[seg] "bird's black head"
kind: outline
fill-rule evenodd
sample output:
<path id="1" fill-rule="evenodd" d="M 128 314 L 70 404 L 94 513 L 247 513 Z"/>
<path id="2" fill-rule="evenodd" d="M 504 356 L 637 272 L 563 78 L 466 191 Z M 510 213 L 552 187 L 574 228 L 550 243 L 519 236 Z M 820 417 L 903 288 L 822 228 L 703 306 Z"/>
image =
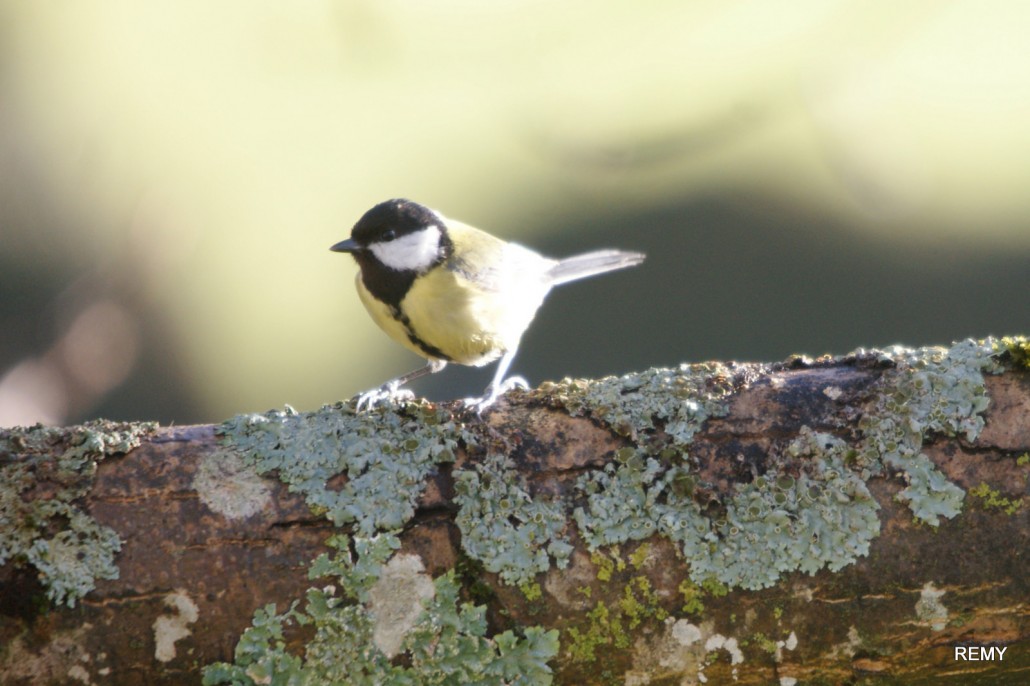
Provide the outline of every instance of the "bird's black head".
<path id="1" fill-rule="evenodd" d="M 363 281 L 371 293 L 384 302 L 397 305 L 418 275 L 438 265 L 450 255 L 452 246 L 443 218 L 431 209 L 407 199 L 393 199 L 381 203 L 366 212 L 353 227 L 350 238 L 330 247 L 332 251 L 352 253 L 361 268 Z"/>
<path id="2" fill-rule="evenodd" d="M 378 204 L 366 212 L 353 227 L 351 237 L 358 244 L 366 247 L 374 243 L 387 242 L 421 231 L 431 226 L 442 227 L 443 221 L 435 212 L 424 206 L 406 199 L 393 199 Z"/>

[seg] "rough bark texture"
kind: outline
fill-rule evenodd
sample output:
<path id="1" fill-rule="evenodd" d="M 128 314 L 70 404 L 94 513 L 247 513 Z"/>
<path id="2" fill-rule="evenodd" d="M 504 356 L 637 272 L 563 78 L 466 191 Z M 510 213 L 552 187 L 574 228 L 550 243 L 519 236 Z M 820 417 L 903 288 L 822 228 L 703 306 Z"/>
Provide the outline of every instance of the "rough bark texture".
<path id="1" fill-rule="evenodd" d="M 592 547 L 571 513 L 589 507 L 588 479 L 613 463 L 641 471 L 649 458 L 662 468 L 689 461 L 689 485 L 680 495 L 713 523 L 709 539 L 712 551 L 730 536 L 744 536 L 752 522 L 735 523 L 732 493 L 766 475 L 793 498 L 814 462 L 832 459 L 799 444 L 839 439 L 841 464 L 859 461 L 870 443 L 869 417 L 883 410 L 903 363 L 872 354 L 814 362 L 799 359 L 782 365 L 708 365 L 698 378 L 699 388 L 718 388 L 719 409 L 699 416 L 695 432 L 676 438 L 669 417 L 654 416 L 629 427 L 595 403 L 569 399 L 575 383 L 509 396 L 483 418 L 462 415 L 452 426 L 462 431 L 452 455 L 439 456 L 410 517 L 404 519 L 397 556 L 417 555 L 413 573 L 436 577 L 456 567 L 463 599 L 487 606 L 488 636 L 529 626 L 559 630 L 560 650 L 547 661 L 561 684 L 801 683 L 1020 684 L 1030 681 L 1030 497 L 1030 373 L 1001 354 L 998 368 L 982 378 L 988 408 L 967 415 L 984 419 L 976 431 L 926 429 L 916 447 L 951 484 L 966 492 L 956 516 L 914 516 L 914 498 L 902 493 L 918 477 L 889 460 L 860 474 L 879 524 L 867 547 L 837 564 L 820 562 L 814 575 L 785 564 L 769 585 L 744 572 L 736 584 L 722 571 L 694 578 L 679 540 L 658 528 Z M 76 507 L 121 538 L 116 578 L 101 578 L 72 608 L 48 602 L 40 573 L 14 545 L 0 573 L 0 684 L 193 684 L 210 662 L 233 660 L 233 650 L 257 609 L 274 602 L 280 612 L 324 581 L 309 581 L 310 562 L 326 551 L 326 539 L 342 530 L 271 473 L 235 456 L 248 451 L 216 435 L 216 426 L 145 430 L 136 448 L 100 459 Z M 467 547 L 460 519 L 460 473 L 473 474 L 488 453 L 507 455 L 524 493 L 557 506 L 564 520 L 556 529 L 571 550 L 548 553 L 547 571 L 505 581 Z M 22 503 L 60 499 L 54 493 L 69 480 L 36 464 L 31 485 L 0 501 L 4 517 L 26 516 Z M 954 645 L 1007 646 L 1001 661 L 956 662 Z M 9 438 L 3 469 L 47 451 Z M 287 626 L 284 649 L 302 657 L 314 628 Z M 71 517 L 65 512 L 35 527 L 38 536 L 53 536 Z M 54 434 L 45 443 L 56 456 L 77 438 Z M 344 492 L 354 473 L 327 480 L 328 491 Z M 398 649 L 377 634 L 376 647 L 389 655 Z M 800 505 L 788 512 L 791 530 L 804 515 Z M 416 664 L 402 651 L 392 661 L 403 668 Z M 376 616 L 375 592 L 364 602 Z M 816 497 L 823 487 L 815 485 L 801 495 Z M 324 412 L 348 415 L 349 408 L 327 408 Z M 476 481 L 481 492 L 491 492 L 487 481 Z"/>

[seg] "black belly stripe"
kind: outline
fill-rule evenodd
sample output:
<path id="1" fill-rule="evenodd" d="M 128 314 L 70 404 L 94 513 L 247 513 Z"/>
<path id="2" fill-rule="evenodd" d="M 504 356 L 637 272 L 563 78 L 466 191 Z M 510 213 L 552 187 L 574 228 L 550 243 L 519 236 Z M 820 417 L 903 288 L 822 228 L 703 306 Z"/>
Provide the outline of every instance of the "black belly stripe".
<path id="1" fill-rule="evenodd" d="M 394 305 L 390 307 L 394 316 L 404 327 L 410 342 L 412 343 L 429 356 L 438 359 L 452 363 L 453 359 L 438 348 L 428 343 L 419 337 L 414 331 L 409 318 L 398 306 Z"/>

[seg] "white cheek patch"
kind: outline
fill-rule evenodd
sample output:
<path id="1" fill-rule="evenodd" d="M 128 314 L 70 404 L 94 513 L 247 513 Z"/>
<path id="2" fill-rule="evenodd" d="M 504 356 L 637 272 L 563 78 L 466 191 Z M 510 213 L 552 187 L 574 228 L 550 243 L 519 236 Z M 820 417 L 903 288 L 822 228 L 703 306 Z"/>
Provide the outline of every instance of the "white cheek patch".
<path id="1" fill-rule="evenodd" d="M 398 271 L 421 271 L 428 268 L 437 260 L 441 235 L 440 227 L 431 225 L 414 233 L 403 236 L 392 241 L 369 244 L 369 249 L 381 263 L 392 269 Z"/>

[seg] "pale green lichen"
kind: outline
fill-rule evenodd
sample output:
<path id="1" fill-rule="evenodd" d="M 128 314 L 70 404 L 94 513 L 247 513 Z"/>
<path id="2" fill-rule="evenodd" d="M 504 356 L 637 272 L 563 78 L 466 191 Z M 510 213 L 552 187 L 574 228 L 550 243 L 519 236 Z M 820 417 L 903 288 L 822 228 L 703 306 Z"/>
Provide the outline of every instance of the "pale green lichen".
<path id="1" fill-rule="evenodd" d="M 345 683 L 356 686 L 405 686 L 443 684 L 503 683 L 521 686 L 549 685 L 553 679 L 547 662 L 558 653 L 558 631 L 529 626 L 519 636 L 510 630 L 487 638 L 486 607 L 459 602 L 459 586 L 452 571 L 434 579 L 432 593 L 420 601 L 424 609 L 399 641 L 404 660 L 393 661 L 375 645 L 374 635 L 376 620 L 374 609 L 369 606 L 370 594 L 391 555 L 400 545 L 393 533 L 354 539 L 356 554 L 351 553 L 345 536 L 329 540 L 338 552 L 334 557 L 324 555 L 311 567 L 311 578 L 330 576 L 340 585 L 309 589 L 303 609 L 297 601 L 279 615 L 273 605 L 260 609 L 238 643 L 233 664 L 217 663 L 206 667 L 203 684 L 241 686 Z M 293 625 L 310 627 L 314 635 L 306 642 L 303 657 L 287 650 L 285 632 Z"/>
<path id="2" fill-rule="evenodd" d="M 469 556 L 481 562 L 486 570 L 500 575 L 501 579 L 510 584 L 524 584 L 531 581 L 535 574 L 549 570 L 552 557 L 561 569 L 567 565 L 572 547 L 561 534 L 566 524 L 564 511 L 560 501 L 531 497 L 513 464 L 503 455 L 489 455 L 471 469 L 458 470 L 454 473 L 455 485 L 455 503 L 460 507 L 456 520 L 462 535 L 462 547 Z"/>
<path id="3" fill-rule="evenodd" d="M 837 570 L 866 552 L 870 541 L 879 531 L 875 502 L 861 481 L 844 466 L 845 443 L 834 437 L 806 434 L 791 446 L 791 460 L 799 464 L 797 477 L 772 473 L 740 486 L 724 500 L 725 516 L 714 520 L 702 511 L 693 494 L 698 484 L 685 449 L 707 418 L 725 413 L 726 396 L 733 390 L 728 369 L 719 365 L 703 365 L 669 370 L 654 370 L 636 375 L 555 389 L 563 404 L 574 412 L 605 420 L 616 432 L 637 440 L 640 449 L 622 448 L 603 469 L 581 476 L 576 483 L 586 502 L 572 512 L 582 536 L 591 549 L 647 538 L 660 532 L 679 544 L 691 564 L 690 577 L 697 584 L 714 581 L 727 586 L 761 588 L 773 584 L 783 572 L 799 569 L 811 573 L 826 566 Z"/>
<path id="4" fill-rule="evenodd" d="M 860 460 L 869 474 L 879 473 L 884 467 L 901 471 L 908 485 L 897 497 L 908 504 L 916 518 L 934 527 L 939 525 L 941 517 L 952 518 L 961 511 L 964 491 L 948 480 L 920 450 L 930 434 L 961 435 L 971 442 L 976 439 L 985 424 L 981 415 L 989 404 L 983 373 L 1000 371 L 995 341 L 989 339 L 981 342 L 968 340 L 957 343 L 949 349 L 939 348 L 908 349 L 894 348 L 885 351 L 857 352 L 859 358 L 876 358 L 892 363 L 894 368 L 884 374 L 878 384 L 880 401 L 858 424 L 862 439 L 859 445 Z"/>
<path id="5" fill-rule="evenodd" d="M 679 472 L 666 471 L 659 460 L 642 451 L 624 449 L 617 452 L 615 461 L 607 463 L 603 469 L 582 475 L 577 481 L 577 489 L 587 496 L 585 506 L 576 507 L 573 513 L 582 537 L 591 549 L 604 545 L 614 545 L 631 540 L 642 540 L 656 533 L 660 508 L 659 499 Z M 691 508 L 685 503 L 685 516 Z M 692 508 L 695 514 L 699 514 L 698 508 Z"/>
<path id="6" fill-rule="evenodd" d="M 402 527 L 413 515 L 416 502 L 437 463 L 454 461 L 454 452 L 465 433 L 444 410 L 424 402 L 408 402 L 399 404 L 383 403 L 370 412 L 355 413 L 349 403 L 327 406 L 316 412 L 300 413 L 290 410 L 236 416 L 218 428 L 225 444 L 239 451 L 260 474 L 276 472 L 292 491 L 302 493 L 314 511 L 323 513 L 337 525 L 353 524 L 357 533 L 368 535 L 376 531 Z M 344 481 L 339 487 L 329 487 L 334 478 Z"/>
<path id="7" fill-rule="evenodd" d="M 565 407 L 574 416 L 586 414 L 607 424 L 616 432 L 650 448 L 664 447 L 663 442 L 670 442 L 675 446 L 688 446 L 694 435 L 709 417 L 725 414 L 726 400 L 732 391 L 730 370 L 719 363 L 684 364 L 675 369 L 650 369 L 646 371 L 588 381 L 566 379 L 560 382 L 543 384 L 538 391 Z M 662 438 L 657 436 L 661 428 Z"/>
<path id="8" fill-rule="evenodd" d="M 837 571 L 864 554 L 879 531 L 878 506 L 866 488 L 864 480 L 889 468 L 901 472 L 908 483 L 898 497 L 908 503 L 917 518 L 936 527 L 941 517 L 952 517 L 959 512 L 964 494 L 920 452 L 924 441 L 935 432 L 962 436 L 973 442 L 983 427 L 982 413 L 989 404 L 982 374 L 1001 370 L 994 342 L 963 341 L 948 349 L 860 351 L 855 356 L 891 364 L 878 381 L 879 400 L 859 423 L 859 441 L 854 449 L 838 437 L 805 430 L 782 451 L 776 467 L 720 498 L 725 514 L 712 519 L 691 496 L 698 485 L 687 451 L 690 438 L 705 418 L 718 414 L 730 386 L 725 371 L 709 370 L 712 377 L 683 377 L 652 371 L 642 379 L 606 380 L 599 391 L 591 384 L 568 384 L 557 392 L 570 409 L 612 422 L 614 431 L 638 439 L 641 448 L 621 448 L 603 469 L 580 476 L 576 487 L 586 500 L 572 512 L 585 542 L 593 549 L 662 534 L 679 543 L 691 565 L 690 578 L 698 584 L 710 578 L 733 587 L 762 588 L 774 584 L 783 572 L 797 570 L 812 573 L 824 567 Z M 645 387 L 663 398 L 646 410 L 635 404 L 634 390 Z M 675 410 L 665 402 L 690 401 L 689 394 L 700 393 L 674 421 Z M 672 443 L 657 443 L 658 428 L 674 426 Z"/>
<path id="9" fill-rule="evenodd" d="M 797 570 L 812 574 L 824 567 L 837 571 L 868 552 L 870 542 L 879 533 L 878 506 L 862 481 L 845 466 L 846 444 L 836 437 L 804 430 L 801 436 L 790 444 L 785 451 L 798 471 L 797 475 L 769 473 L 737 488 L 726 504 L 726 514 L 714 523 L 711 531 L 702 536 L 690 527 L 670 531 L 670 536 L 682 543 L 685 555 L 691 562 L 690 577 L 699 584 L 710 577 L 728 586 L 755 590 L 773 585 L 783 573 Z"/>
<path id="10" fill-rule="evenodd" d="M 836 571 L 867 552 L 869 543 L 879 532 L 876 503 L 861 480 L 845 466 L 846 443 L 834 437 L 805 430 L 784 452 L 797 466 L 798 476 L 770 473 L 738 486 L 725 502 L 726 515 L 714 521 L 703 514 L 692 496 L 693 481 L 682 466 L 663 471 L 659 459 L 639 457 L 580 478 L 578 486 L 587 496 L 587 504 L 573 512 L 585 540 L 591 548 L 645 538 L 658 531 L 681 545 L 685 558 L 691 562 L 690 578 L 699 584 L 712 579 L 729 586 L 753 589 L 772 585 L 783 572 L 797 570 L 813 573 L 825 566 Z"/>
<path id="11" fill-rule="evenodd" d="M 119 571 L 114 562 L 115 555 L 121 548 L 121 540 L 113 529 L 98 524 L 81 511 L 61 506 L 48 509 L 47 515 L 66 517 L 70 528 L 47 538 L 37 538 L 24 554 L 26 561 L 35 568 L 50 600 L 55 603 L 74 607 L 76 601 L 95 588 L 97 579 L 117 579 Z"/>
<path id="12" fill-rule="evenodd" d="M 97 579 L 113 579 L 119 576 L 113 559 L 121 547 L 121 540 L 113 529 L 99 524 L 76 504 L 91 489 L 98 464 L 105 456 L 125 453 L 138 446 L 144 437 L 156 428 L 152 423 L 121 424 L 102 420 L 65 428 L 37 426 L 27 428 L 5 429 L 0 434 L 0 532 L 0 566 L 10 560 L 35 567 L 48 598 L 55 603 L 73 607 L 77 600 L 94 588 Z"/>

